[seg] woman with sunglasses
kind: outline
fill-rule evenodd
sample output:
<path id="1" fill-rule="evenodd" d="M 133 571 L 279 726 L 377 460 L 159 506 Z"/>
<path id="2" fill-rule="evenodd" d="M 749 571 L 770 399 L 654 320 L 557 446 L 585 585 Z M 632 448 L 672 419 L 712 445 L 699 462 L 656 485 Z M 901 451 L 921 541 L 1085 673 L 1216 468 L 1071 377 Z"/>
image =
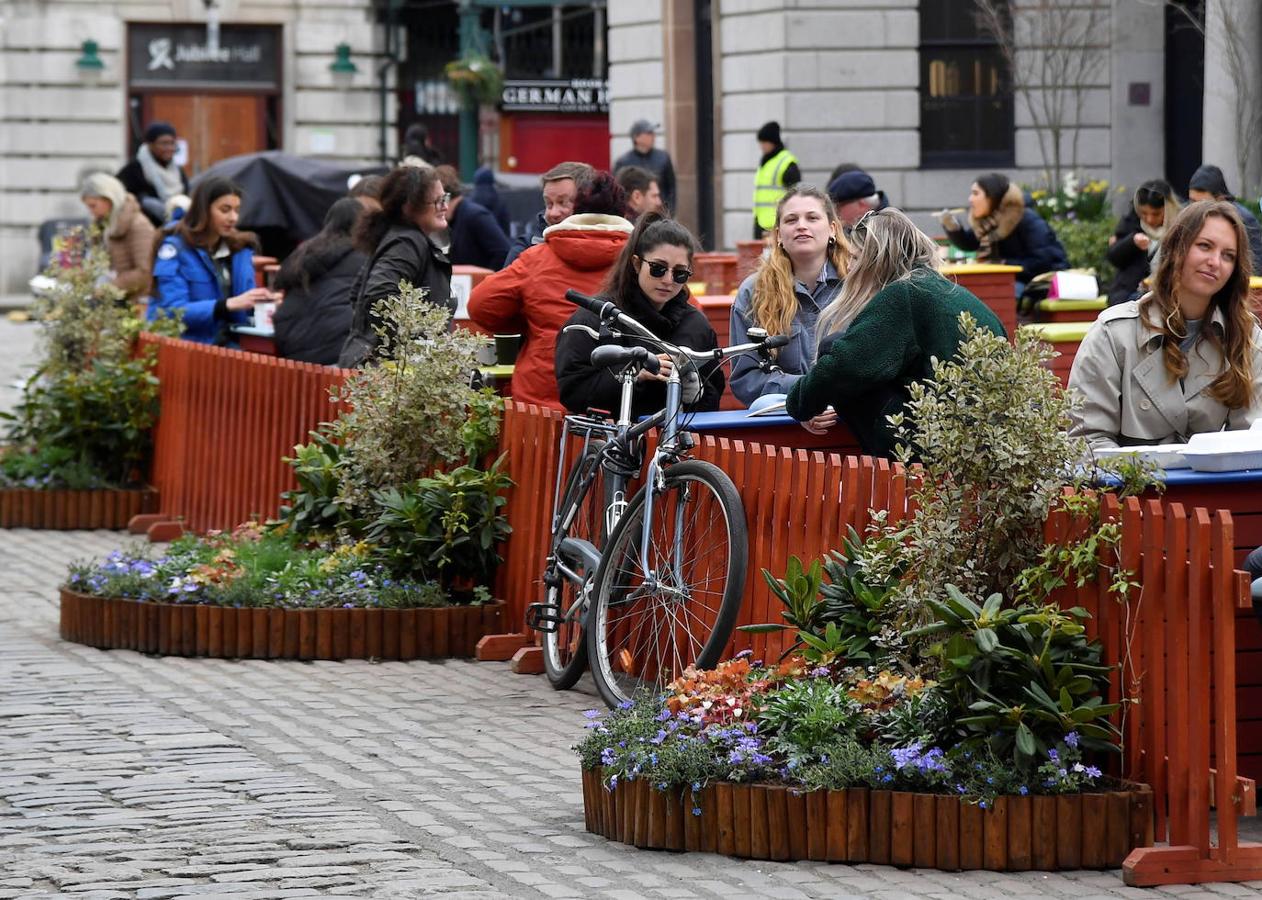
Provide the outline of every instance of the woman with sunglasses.
<path id="1" fill-rule="evenodd" d="M 667 343 L 699 350 L 717 349 L 717 336 L 704 314 L 690 304 L 686 285 L 692 275 L 693 257 L 698 248 L 693 235 L 682 225 L 657 213 L 646 213 L 640 219 L 600 290 L 601 298 L 611 301 Z M 592 365 L 590 357 L 598 342 L 582 332 L 561 332 L 556 343 L 556 371 L 561 402 L 569 412 L 584 413 L 591 409 L 618 411 L 622 389 L 615 372 Z M 724 376 L 716 364 L 682 373 L 684 406 L 691 411 L 716 411 L 724 388 Z M 658 353 L 661 364 L 659 373 L 640 371 L 633 399 L 633 416 L 649 415 L 664 408 L 666 382 L 675 362 L 670 356 Z M 598 317 L 586 310 L 579 310 L 565 323 L 600 328 Z M 657 347 L 629 335 L 619 341 L 624 346 L 645 346 L 657 352 Z"/>
<path id="2" fill-rule="evenodd" d="M 374 357 L 381 338 L 376 329 L 382 324 L 374 311 L 375 303 L 399 292 L 399 283 L 404 280 L 426 291 L 426 301 L 454 312 L 455 304 L 450 287 L 451 263 L 428 235 L 447 227 L 446 212 L 449 198 L 435 169 L 400 165 L 387 175 L 381 187 L 380 209 L 366 212 L 355 227 L 353 238 L 355 248 L 369 257 L 349 291 L 354 308 L 350 334 L 339 355 L 338 366 L 352 368 L 362 366 Z"/>
<path id="3" fill-rule="evenodd" d="M 1157 260 L 1161 242 L 1180 211 L 1180 204 L 1169 184 L 1160 178 L 1143 183 L 1133 195 L 1133 208 L 1121 219 L 1109 240 L 1108 259 L 1116 270 L 1116 275 L 1108 290 L 1108 305 L 1112 306 L 1138 298 L 1138 289 L 1141 281 L 1149 276 Z"/>
<path id="4" fill-rule="evenodd" d="M 820 314 L 816 329 L 820 336 L 816 364 L 790 388 L 786 402 L 787 414 L 805 423 L 831 405 L 854 432 L 866 454 L 892 457 L 896 437 L 887 417 L 905 411 L 910 384 L 933 376 L 933 359 L 948 360 L 955 356 L 960 345 L 959 314 L 967 311 L 982 327 L 1002 336 L 1005 330 L 996 315 L 971 293 L 940 275 L 937 246 L 896 208 L 867 212 L 849 236 L 852 256 L 844 286 L 835 300 Z"/>
<path id="5" fill-rule="evenodd" d="M 790 334 L 791 342 L 777 352 L 777 366 L 784 371 L 777 373 L 764 372 L 753 358 L 741 356 L 733 362 L 731 386 L 733 394 L 747 406 L 764 396 L 784 394 L 814 364 L 816 348 L 816 323 L 820 313 L 839 294 L 846 269 L 846 249 L 841 223 L 828 196 L 816 187 L 798 185 L 788 190 L 777 205 L 770 252 L 755 273 L 744 280 L 737 291 L 731 314 L 730 335 L 733 344 L 746 343 L 750 327 L 764 328 L 769 335 Z M 836 414 L 829 411 L 809 425 L 810 430 L 820 432 L 836 423 Z"/>
<path id="6" fill-rule="evenodd" d="M 1072 411 L 1071 434 L 1084 438 L 1093 449 L 1185 442 L 1192 434 L 1249 427 L 1262 413 L 1262 335 L 1248 302 L 1251 261 L 1246 227 L 1232 202 L 1212 200 L 1192 203 L 1180 213 L 1166 233 L 1151 292 L 1140 299 L 1108 308 L 1092 323 L 1073 362 L 1067 387 L 1081 396 L 1082 406 Z"/>

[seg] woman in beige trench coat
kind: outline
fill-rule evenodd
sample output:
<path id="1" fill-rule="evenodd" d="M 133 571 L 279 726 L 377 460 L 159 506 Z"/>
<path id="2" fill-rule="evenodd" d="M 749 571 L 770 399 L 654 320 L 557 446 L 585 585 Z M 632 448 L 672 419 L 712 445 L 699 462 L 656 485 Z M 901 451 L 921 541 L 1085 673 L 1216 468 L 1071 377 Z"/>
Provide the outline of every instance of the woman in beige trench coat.
<path id="1" fill-rule="evenodd" d="M 1138 300 L 1104 310 L 1085 336 L 1070 372 L 1069 387 L 1083 401 L 1072 417 L 1071 434 L 1084 437 L 1093 449 L 1142 444 L 1182 443 L 1195 433 L 1246 428 L 1262 413 L 1262 334 L 1248 304 L 1248 288 L 1251 267 L 1245 228 L 1232 203 L 1203 200 L 1184 209 L 1168 232 L 1151 292 Z"/>

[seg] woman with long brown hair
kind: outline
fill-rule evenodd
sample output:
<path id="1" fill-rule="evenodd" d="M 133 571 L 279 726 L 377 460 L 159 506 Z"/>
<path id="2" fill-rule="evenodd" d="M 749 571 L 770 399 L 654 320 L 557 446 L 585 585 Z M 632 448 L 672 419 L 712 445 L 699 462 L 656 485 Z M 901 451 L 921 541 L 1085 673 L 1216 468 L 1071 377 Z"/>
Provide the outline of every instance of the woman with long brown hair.
<path id="1" fill-rule="evenodd" d="M 843 289 L 817 321 L 818 351 L 816 364 L 792 386 L 785 403 L 788 414 L 805 424 L 830 405 L 847 422 L 866 454 L 892 456 L 896 438 L 888 416 L 905 412 L 912 383 L 932 377 L 934 359 L 946 361 L 954 358 L 960 345 L 959 314 L 967 311 L 980 326 L 1002 336 L 1005 330 L 994 313 L 972 294 L 940 275 L 937 246 L 898 209 L 889 208 L 868 212 L 856 225 L 849 238 L 853 256 Z"/>
<path id="2" fill-rule="evenodd" d="M 730 336 L 733 345 L 747 342 L 749 327 L 764 328 L 769 335 L 790 335 L 792 341 L 778 351 L 777 364 L 782 373 L 765 373 L 751 357 L 737 357 L 733 364 L 731 383 L 733 394 L 746 406 L 766 395 L 785 394 L 814 362 L 817 342 L 816 322 L 821 311 L 831 303 L 841 289 L 847 263 L 847 248 L 840 221 L 828 196 L 817 188 L 800 184 L 788 190 L 777 205 L 770 251 L 756 272 L 745 279 L 738 289 L 731 313 Z M 813 427 L 821 430 L 835 423 L 835 414 L 825 413 Z"/>
<path id="3" fill-rule="evenodd" d="M 183 338 L 203 343 L 225 342 L 228 324 L 246 322 L 246 312 L 256 304 L 277 299 L 271 291 L 255 286 L 253 255 L 259 244 L 253 233 L 237 231 L 242 193 L 240 187 L 227 178 L 211 176 L 196 184 L 189 210 L 172 232 L 164 236 L 157 248 L 153 271 L 154 288 L 148 310 L 150 320 L 183 310 Z"/>
<path id="4" fill-rule="evenodd" d="M 1119 304 L 1102 312 L 1085 337 L 1071 369 L 1069 388 L 1082 396 L 1082 407 L 1074 411 L 1071 433 L 1084 437 L 1093 448 L 1185 442 L 1191 434 L 1248 427 L 1258 417 L 1262 394 L 1262 334 L 1247 302 L 1251 265 L 1247 232 L 1233 203 L 1208 199 L 1185 207 L 1165 235 L 1152 291 L 1138 300 Z"/>

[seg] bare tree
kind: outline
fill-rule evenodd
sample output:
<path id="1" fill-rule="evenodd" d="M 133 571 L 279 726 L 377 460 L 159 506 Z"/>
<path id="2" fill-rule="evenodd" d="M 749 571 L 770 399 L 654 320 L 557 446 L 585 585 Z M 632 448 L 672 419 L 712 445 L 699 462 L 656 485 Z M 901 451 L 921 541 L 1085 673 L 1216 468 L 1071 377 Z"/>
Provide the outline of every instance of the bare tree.
<path id="1" fill-rule="evenodd" d="M 1035 130 L 1046 175 L 1052 187 L 1060 185 L 1064 173 L 1078 168 L 1079 137 L 1083 128 L 1084 101 L 1088 90 L 1099 85 L 1100 75 L 1107 59 L 1109 10 L 1107 0 L 976 0 L 978 22 L 983 30 L 994 38 L 1009 70 L 1014 93 L 1021 97 Z"/>
<path id="2" fill-rule="evenodd" d="M 1262 89 L 1259 85 L 1259 74 L 1255 64 L 1258 51 L 1258 28 L 1250 29 L 1249 16 L 1239 4 L 1230 0 L 1213 0 L 1218 14 L 1218 27 L 1211 29 L 1206 19 L 1186 4 L 1167 0 L 1138 0 L 1146 5 L 1171 8 L 1201 35 L 1205 42 L 1206 59 L 1219 58 L 1228 74 L 1232 89 L 1228 95 L 1233 107 L 1236 128 L 1233 145 L 1235 153 L 1237 184 L 1243 196 L 1255 196 L 1251 192 L 1262 183 L 1262 158 L 1255 146 L 1257 136 L 1262 133 Z"/>

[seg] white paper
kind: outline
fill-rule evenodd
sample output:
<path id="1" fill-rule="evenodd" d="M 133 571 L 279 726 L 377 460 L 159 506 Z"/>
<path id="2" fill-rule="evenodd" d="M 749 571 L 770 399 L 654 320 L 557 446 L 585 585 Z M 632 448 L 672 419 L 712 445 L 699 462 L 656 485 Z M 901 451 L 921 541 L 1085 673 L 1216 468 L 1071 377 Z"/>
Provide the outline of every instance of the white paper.
<path id="1" fill-rule="evenodd" d="M 451 278 L 451 292 L 456 301 L 456 310 L 454 316 L 455 320 L 468 320 L 468 301 L 472 288 L 472 276 L 468 274 L 454 274 Z"/>

